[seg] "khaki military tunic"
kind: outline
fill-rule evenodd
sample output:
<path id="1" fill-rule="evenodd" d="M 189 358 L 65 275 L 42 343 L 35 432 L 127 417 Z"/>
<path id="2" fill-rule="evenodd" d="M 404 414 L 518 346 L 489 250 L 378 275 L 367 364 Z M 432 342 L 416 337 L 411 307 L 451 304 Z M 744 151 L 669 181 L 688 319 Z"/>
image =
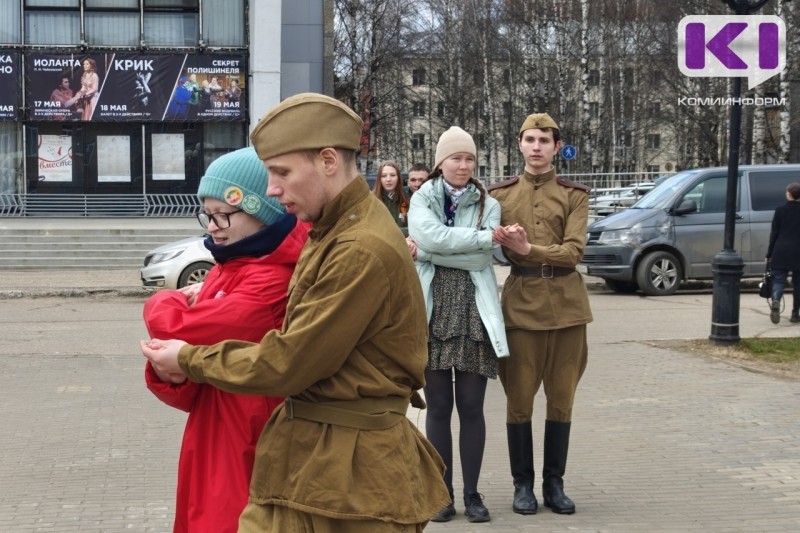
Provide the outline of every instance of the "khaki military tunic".
<path id="1" fill-rule="evenodd" d="M 325 209 L 320 220 L 314 225 L 291 282 L 284 330 L 270 332 L 258 345 L 231 340 L 209 347 L 184 346 L 179 355 L 180 365 L 192 381 L 210 383 L 230 392 L 290 396 L 309 402 L 353 401 L 368 398 L 406 399 L 423 386 L 427 352 L 427 318 L 421 288 L 403 236 L 383 204 L 370 192 L 363 177 L 348 185 Z M 286 405 L 275 410 L 259 441 L 250 492 L 251 504 L 283 506 L 300 511 L 340 519 L 371 519 L 404 524 L 422 524 L 451 501 L 442 477 L 443 464 L 437 452 L 406 417 L 387 429 L 367 430 L 293 417 Z"/>
<path id="2" fill-rule="evenodd" d="M 503 252 L 511 263 L 523 267 L 539 266 L 543 264 L 560 267 L 574 268 L 583 257 L 588 219 L 588 193 L 583 189 L 559 185 L 553 170 L 537 176 L 526 173 L 513 184 L 503 187 L 494 186 L 489 193 L 501 203 L 501 224 L 505 226 L 517 223 L 524 227 L 531 247 L 530 254 L 523 256 L 503 247 Z M 553 330 L 591 322 L 592 318 L 585 282 L 577 271 L 571 274 L 547 279 L 531 276 L 509 276 L 504 285 L 502 297 L 506 329 Z"/>
<path id="3" fill-rule="evenodd" d="M 530 422 L 533 414 L 533 402 L 540 385 L 544 383 L 547 399 L 546 420 L 570 422 L 576 389 L 587 363 L 586 324 L 592 320 L 586 287 L 581 275 L 576 271 L 551 277 L 515 274 L 512 266 L 512 272 L 505 282 L 501 298 L 511 356 L 500 362 L 499 376 L 507 397 L 507 422 L 514 424 Z M 520 179 L 493 187 L 490 193 L 501 203 L 501 225 L 519 224 L 524 227 L 531 247 L 530 253 L 524 256 L 504 248 L 505 256 L 517 267 L 543 270 L 546 276 L 550 271 L 541 265 L 548 265 L 568 271 L 576 266 L 583 255 L 588 217 L 588 194 L 583 186 L 558 180 L 553 170 L 540 175 L 524 174 Z"/>

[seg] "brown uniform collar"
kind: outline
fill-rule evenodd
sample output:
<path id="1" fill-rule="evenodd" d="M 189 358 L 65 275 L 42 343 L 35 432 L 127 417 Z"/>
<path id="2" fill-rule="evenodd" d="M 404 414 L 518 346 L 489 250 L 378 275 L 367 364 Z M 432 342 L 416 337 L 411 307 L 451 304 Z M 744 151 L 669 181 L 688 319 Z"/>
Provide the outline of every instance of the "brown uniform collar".
<path id="1" fill-rule="evenodd" d="M 551 169 L 544 173 L 540 174 L 534 174 L 530 173 L 526 170 L 524 171 L 523 176 L 525 180 L 534 185 L 540 185 L 545 183 L 555 178 L 556 174 L 554 166 Z"/>
<path id="2" fill-rule="evenodd" d="M 356 212 L 356 208 L 360 202 L 370 194 L 370 190 L 365 179 L 361 176 L 358 176 L 327 204 L 323 207 L 320 219 L 314 222 L 308 237 L 315 239 L 321 238 L 337 224 L 341 220 L 345 219 L 352 222 L 360 218 L 360 214 Z"/>

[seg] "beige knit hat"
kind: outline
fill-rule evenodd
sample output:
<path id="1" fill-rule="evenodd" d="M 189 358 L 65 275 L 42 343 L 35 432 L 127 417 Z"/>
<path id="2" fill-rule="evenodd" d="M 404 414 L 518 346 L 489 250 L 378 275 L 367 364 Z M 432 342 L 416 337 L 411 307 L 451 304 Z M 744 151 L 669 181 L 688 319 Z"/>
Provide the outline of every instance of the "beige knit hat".
<path id="1" fill-rule="evenodd" d="M 434 169 L 436 168 L 448 157 L 456 153 L 463 152 L 469 153 L 477 158 L 477 151 L 475 143 L 471 135 L 461 128 L 456 126 L 452 126 L 440 136 L 436 149 Z"/>
<path id="2" fill-rule="evenodd" d="M 251 134 L 252 143 L 261 160 L 292 152 L 319 149 L 329 147 L 355 150 L 360 147 L 363 123 L 360 117 L 351 109 L 343 103 L 325 95 L 314 93 L 301 93 L 286 99 L 263 116 Z"/>

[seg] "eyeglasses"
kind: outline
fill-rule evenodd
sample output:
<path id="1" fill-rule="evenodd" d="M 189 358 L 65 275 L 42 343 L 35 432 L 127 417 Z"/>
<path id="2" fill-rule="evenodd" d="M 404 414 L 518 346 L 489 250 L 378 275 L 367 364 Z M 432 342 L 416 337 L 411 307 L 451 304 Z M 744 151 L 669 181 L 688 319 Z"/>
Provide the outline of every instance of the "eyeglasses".
<path id="1" fill-rule="evenodd" d="M 243 212 L 242 209 L 228 213 L 207 213 L 202 211 L 197 214 L 197 218 L 200 224 L 204 229 L 208 229 L 209 223 L 212 222 L 220 229 L 226 229 L 230 227 L 230 216 L 237 213 Z"/>

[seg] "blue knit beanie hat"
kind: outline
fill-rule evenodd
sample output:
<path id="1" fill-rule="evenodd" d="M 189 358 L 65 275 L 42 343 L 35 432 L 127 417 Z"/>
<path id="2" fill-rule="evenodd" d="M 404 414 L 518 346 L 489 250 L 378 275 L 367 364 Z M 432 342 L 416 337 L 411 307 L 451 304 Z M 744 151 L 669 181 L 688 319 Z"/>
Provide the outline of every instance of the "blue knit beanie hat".
<path id="1" fill-rule="evenodd" d="M 266 195 L 269 177 L 265 166 L 252 147 L 247 147 L 221 156 L 210 164 L 200 182 L 197 195 L 201 202 L 206 198 L 216 199 L 243 210 L 255 218 L 269 225 L 285 214 L 285 210 L 277 200 Z"/>

